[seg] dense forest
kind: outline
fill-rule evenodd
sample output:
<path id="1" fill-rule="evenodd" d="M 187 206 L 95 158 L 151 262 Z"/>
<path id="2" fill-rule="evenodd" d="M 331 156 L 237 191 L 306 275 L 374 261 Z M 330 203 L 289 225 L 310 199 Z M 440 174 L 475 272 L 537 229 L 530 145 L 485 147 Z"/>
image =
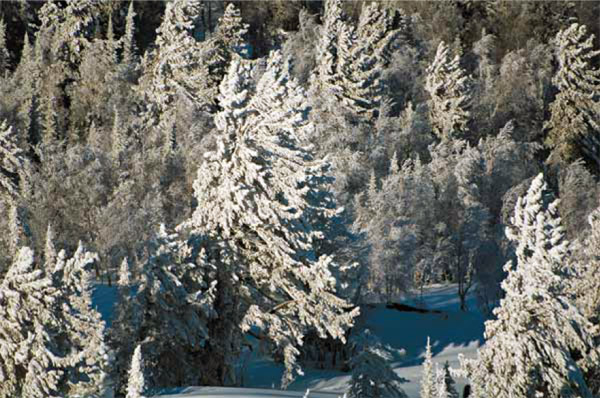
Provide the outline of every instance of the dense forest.
<path id="1" fill-rule="evenodd" d="M 0 234 L 0 398 L 95 397 L 136 397 L 158 388 L 190 385 L 239 386 L 238 361 L 250 337 L 264 342 L 264 351 L 285 365 L 284 389 L 307 363 L 353 372 L 351 397 L 404 396 L 377 343 L 360 331 L 360 305 L 366 302 L 388 302 L 401 293 L 416 294 L 431 283 L 456 283 L 462 311 L 470 311 L 465 297 L 475 293 L 479 309 L 487 315 L 486 343 L 476 359 L 465 359 L 453 373 L 469 379 L 475 397 L 598 397 L 600 386 L 600 1 L 308 1 L 304 0 L 127 2 L 112 0 L 31 1 L 0 2 Z M 93 308 L 90 295 L 96 284 L 119 286 L 115 319 L 108 326 Z M 444 377 L 432 376 L 421 397 L 445 397 L 449 369 Z"/>

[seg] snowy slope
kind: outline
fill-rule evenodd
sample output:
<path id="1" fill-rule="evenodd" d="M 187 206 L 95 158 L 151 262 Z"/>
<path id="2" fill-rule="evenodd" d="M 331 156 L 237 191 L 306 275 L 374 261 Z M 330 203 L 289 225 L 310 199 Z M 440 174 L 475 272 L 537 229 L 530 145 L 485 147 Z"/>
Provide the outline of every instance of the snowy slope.
<path id="1" fill-rule="evenodd" d="M 443 314 L 427 314 L 400 312 L 381 305 L 370 305 L 363 308 L 366 326 L 385 343 L 395 348 L 405 350 L 405 355 L 399 356 L 392 366 L 400 376 L 410 381 L 402 385 L 409 397 L 418 398 L 421 369 L 427 336 L 431 336 L 433 362 L 442 365 L 447 360 L 453 368 L 458 366 L 457 355 L 461 353 L 468 357 L 474 356 L 478 347 L 483 343 L 484 318 L 476 309 L 474 299 L 470 298 L 468 304 L 472 311 L 464 313 L 459 310 L 459 303 L 456 293 L 456 286 L 432 286 L 427 289 L 422 299 L 417 302 L 413 299 L 398 299 L 399 302 L 434 309 L 442 310 Z M 282 394 L 277 396 L 302 396 L 308 387 L 311 391 L 334 392 L 340 395 L 347 390 L 351 375 L 337 371 L 326 371 L 315 369 L 304 369 L 305 375 L 297 379 L 289 388 L 287 392 L 298 392 L 291 395 Z M 277 388 L 283 372 L 283 367 L 265 358 L 250 358 L 246 369 L 244 387 L 266 389 Z M 210 389 L 211 395 L 201 395 L 207 393 L 206 387 L 189 387 L 167 397 L 174 398 L 208 397 L 231 396 L 224 393 L 235 393 L 225 389 Z M 462 391 L 465 381 L 457 380 L 457 390 Z M 258 396 L 266 396 L 264 391 L 257 391 Z M 242 396 L 252 396 L 246 391 Z M 213 395 L 219 392 L 225 395 Z"/>

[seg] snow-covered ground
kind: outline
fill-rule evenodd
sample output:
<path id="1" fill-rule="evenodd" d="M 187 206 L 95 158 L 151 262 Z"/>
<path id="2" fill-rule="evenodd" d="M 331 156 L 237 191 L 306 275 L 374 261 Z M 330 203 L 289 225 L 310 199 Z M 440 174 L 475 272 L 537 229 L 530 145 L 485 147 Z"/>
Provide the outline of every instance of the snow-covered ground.
<path id="1" fill-rule="evenodd" d="M 458 354 L 462 353 L 467 357 L 475 357 L 477 348 L 483 343 L 484 318 L 478 310 L 474 298 L 470 297 L 468 301 L 469 312 L 461 312 L 455 285 L 439 285 L 426 288 L 422 299 L 398 298 L 398 302 L 431 309 L 441 310 L 442 314 L 429 313 L 425 314 L 399 311 L 385 308 L 385 305 L 373 305 L 364 307 L 366 326 L 384 343 L 396 349 L 404 350 L 405 354 L 394 362 L 393 366 L 398 375 L 410 381 L 402 386 L 410 398 L 418 397 L 422 365 L 427 337 L 431 338 L 433 362 L 443 365 L 447 360 L 451 367 L 458 367 Z M 307 389 L 342 393 L 348 389 L 350 375 L 346 373 L 313 369 L 304 369 L 305 374 L 290 385 L 289 390 L 303 391 Z M 249 365 L 246 387 L 266 388 L 277 387 L 284 368 L 264 359 L 255 358 Z M 460 393 L 465 383 L 457 379 L 457 388 Z"/>
<path id="2" fill-rule="evenodd" d="M 425 289 L 422 299 L 408 298 L 399 298 L 395 301 L 426 308 L 441 310 L 442 314 L 403 312 L 387 308 L 381 304 L 368 305 L 363 308 L 365 325 L 384 343 L 398 350 L 403 350 L 405 355 L 399 355 L 393 363 L 393 367 L 399 376 L 409 381 L 401 386 L 410 398 L 418 398 L 422 364 L 427 337 L 431 338 L 433 362 L 443 365 L 447 360 L 451 367 L 458 367 L 458 354 L 462 353 L 467 357 L 474 357 L 477 349 L 483 342 L 484 318 L 478 310 L 473 296 L 468 299 L 469 312 L 460 312 L 455 285 L 436 285 Z M 305 374 L 289 386 L 288 391 L 305 392 L 307 388 L 313 391 L 334 392 L 342 395 L 348 388 L 350 375 L 339 371 L 312 369 L 304 369 Z M 249 388 L 271 389 L 278 388 L 284 367 L 266 358 L 250 357 L 244 372 L 244 387 Z M 110 324 L 111 306 L 117 291 L 113 288 L 102 287 L 94 296 L 98 308 L 109 325 Z M 177 390 L 168 397 L 188 398 L 193 394 L 200 394 L 208 390 L 199 388 L 190 387 Z M 457 391 L 462 392 L 465 380 L 457 380 Z M 227 395 L 233 391 L 220 390 Z M 219 390 L 211 390 L 213 394 Z M 251 396 L 246 392 L 243 396 Z"/>

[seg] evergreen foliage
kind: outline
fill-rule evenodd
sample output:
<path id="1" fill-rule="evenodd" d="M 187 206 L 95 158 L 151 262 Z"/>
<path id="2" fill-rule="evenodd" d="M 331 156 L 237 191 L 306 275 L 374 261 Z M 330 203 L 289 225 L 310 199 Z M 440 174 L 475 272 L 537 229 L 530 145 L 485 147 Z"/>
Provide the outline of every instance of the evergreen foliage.
<path id="1" fill-rule="evenodd" d="M 318 240 L 326 239 L 319 226 L 310 224 L 317 216 L 325 220 L 335 216 L 337 211 L 328 192 L 331 180 L 327 173 L 329 166 L 326 162 L 314 159 L 304 143 L 310 136 L 312 126 L 308 121 L 304 91 L 290 78 L 289 65 L 276 51 L 269 59 L 265 72 L 253 88 L 250 78 L 250 64 L 239 61 L 233 62 L 228 75 L 221 85 L 220 103 L 223 110 L 216 115 L 215 122 L 221 134 L 216 151 L 208 154 L 194 184 L 195 196 L 199 205 L 186 225 L 192 228 L 194 234 L 205 235 L 217 243 L 211 258 L 217 268 L 218 300 L 226 300 L 225 313 L 220 313 L 221 322 L 229 323 L 223 330 L 232 329 L 230 341 L 224 340 L 220 353 L 228 363 L 239 345 L 239 333 L 256 326 L 283 356 L 286 369 L 282 382 L 285 387 L 300 370 L 296 360 L 303 337 L 310 330 L 316 330 L 320 337 L 330 336 L 344 340 L 344 330 L 351 325 L 357 310 L 335 295 L 335 279 L 331 273 L 334 266 L 331 257 L 315 253 L 313 244 Z"/>
<path id="2" fill-rule="evenodd" d="M 471 82 L 466 72 L 460 65 L 460 55 L 452 57 L 450 48 L 442 41 L 439 45 L 434 59 L 428 68 L 425 89 L 430 96 L 429 107 L 431 122 L 434 133 L 442 140 L 448 140 L 452 138 L 468 138 L 470 115 L 469 109 L 471 104 L 472 96 Z"/>
<path id="3" fill-rule="evenodd" d="M 131 366 L 129 372 L 129 376 L 127 388 L 127 393 L 126 398 L 143 398 L 143 395 L 146 388 L 144 374 L 144 369 L 143 360 L 141 352 L 141 345 L 137 345 L 134 351 L 131 361 Z"/>
<path id="4" fill-rule="evenodd" d="M 367 329 L 362 332 L 361 341 L 357 345 L 360 352 L 351 360 L 352 372 L 352 377 L 348 394 L 350 398 L 380 398 L 384 397 L 397 398 L 403 398 L 407 396 L 399 385 L 406 380 L 399 377 L 395 374 L 389 363 L 394 358 L 391 354 L 391 348 L 383 345 Z"/>
<path id="5" fill-rule="evenodd" d="M 0 397 L 55 397 L 79 394 L 92 397 L 108 397 L 112 390 L 107 375 L 110 366 L 108 353 L 103 342 L 103 325 L 97 312 L 91 308 L 90 293 L 86 267 L 94 260 L 94 256 L 80 248 L 73 257 L 67 258 L 64 251 L 59 254 L 52 277 L 47 276 L 36 266 L 32 249 L 23 246 L 0 286 L 0 298 L 2 302 L 0 309 L 0 343 L 2 347 L 0 351 Z"/>
<path id="6" fill-rule="evenodd" d="M 600 54 L 600 50 L 593 50 L 594 35 L 588 35 L 586 26 L 575 23 L 558 33 L 555 39 L 555 47 L 558 69 L 552 81 L 559 91 L 554 101 L 550 106 L 551 117 L 544 126 L 548 131 L 547 143 L 562 160 L 569 161 L 582 157 L 586 158 L 596 168 L 600 166 L 600 142 L 597 137 L 600 132 L 600 101 L 597 96 L 600 89 L 600 70 L 593 68 L 594 58 Z"/>
<path id="7" fill-rule="evenodd" d="M 473 291 L 484 314 L 499 318 L 487 324 L 488 341 L 477 359 L 463 365 L 478 396 L 594 396 L 600 394 L 598 239 L 600 76 L 597 65 L 600 3 L 508 1 L 384 2 L 230 2 L 212 1 L 127 2 L 122 1 L 3 2 L 0 23 L 0 252 L 0 397 L 125 396 L 130 362 L 138 346 L 143 350 L 146 382 L 153 387 L 192 385 L 236 385 L 242 382 L 239 361 L 251 337 L 285 368 L 284 387 L 307 364 L 344 370 L 355 345 L 344 343 L 361 299 L 391 301 L 399 294 L 422 291 L 428 283 L 456 283 L 463 311 Z M 387 368 L 392 357 L 376 342 L 370 342 L 355 359 L 355 391 L 377 396 L 394 376 Z M 91 293 L 97 284 L 119 282 L 119 308 L 114 320 L 105 325 L 91 306 Z M 435 372 L 427 396 L 456 396 L 447 368 Z M 550 206 L 538 179 L 527 197 L 530 181 L 543 169 L 560 202 Z"/>
<path id="8" fill-rule="evenodd" d="M 421 398 L 432 398 L 438 396 L 438 387 L 436 383 L 436 375 L 434 371 L 432 360 L 432 355 L 430 342 L 430 338 L 428 336 L 424 360 L 422 368 L 421 382 L 420 395 Z"/>
<path id="9" fill-rule="evenodd" d="M 516 243 L 517 264 L 515 269 L 510 262 L 504 267 L 509 276 L 501 283 L 506 295 L 498 308 L 494 310 L 497 320 L 486 321 L 486 344 L 479 352 L 477 359 L 471 360 L 461 358 L 464 373 L 470 378 L 474 396 L 486 396 L 490 394 L 500 397 L 523 396 L 593 396 L 583 374 L 589 366 L 598 361 L 598 353 L 593 341 L 594 329 L 592 325 L 581 313 L 567 293 L 570 282 L 579 276 L 568 262 L 569 247 L 557 213 L 557 201 L 551 202 L 542 173 L 533 180 L 526 196 L 519 198 L 515 210 L 512 226 L 507 229 L 507 236 Z"/>

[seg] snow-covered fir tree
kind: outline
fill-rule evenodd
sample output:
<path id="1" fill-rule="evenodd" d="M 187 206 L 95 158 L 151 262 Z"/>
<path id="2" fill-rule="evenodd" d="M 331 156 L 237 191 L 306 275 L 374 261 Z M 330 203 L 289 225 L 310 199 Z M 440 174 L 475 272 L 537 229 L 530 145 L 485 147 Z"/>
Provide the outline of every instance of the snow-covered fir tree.
<path id="1" fill-rule="evenodd" d="M 460 65 L 460 55 L 451 56 L 451 50 L 446 43 L 440 42 L 434 59 L 426 71 L 427 75 L 424 89 L 429 93 L 430 98 L 429 103 L 430 118 L 433 131 L 441 140 L 447 140 L 453 138 L 466 138 L 469 129 L 470 113 L 469 109 L 472 101 L 472 91 L 470 79 L 466 72 Z"/>
<path id="2" fill-rule="evenodd" d="M 122 57 L 121 62 L 127 66 L 131 67 L 138 61 L 137 56 L 138 56 L 136 43 L 135 42 L 135 19 L 136 15 L 134 8 L 134 1 L 130 1 L 127 13 L 126 18 L 125 32 L 121 39 Z"/>
<path id="3" fill-rule="evenodd" d="M 154 388 L 167 387 L 175 385 L 201 385 L 206 383 L 202 370 L 207 364 L 207 358 L 200 355 L 209 337 L 208 328 L 208 320 L 216 315 L 213 306 L 216 283 L 211 282 L 201 253 L 194 253 L 189 263 L 180 251 L 182 243 L 176 234 L 169 233 L 162 225 L 154 239 L 147 244 L 148 259 L 142 264 L 134 287 L 124 285 L 130 277 L 126 261 L 122 263 L 120 279 L 121 300 L 111 332 L 111 342 L 116 352 L 117 392 L 125 393 L 127 385 L 127 374 L 129 367 L 129 359 L 133 355 L 135 346 L 143 344 L 145 361 L 148 372 L 146 382 Z"/>
<path id="4" fill-rule="evenodd" d="M 600 90 L 600 69 L 594 68 L 594 58 L 600 54 L 600 50 L 594 50 L 594 35 L 588 35 L 586 26 L 575 23 L 558 33 L 555 39 L 555 53 L 558 64 L 558 70 L 552 80 L 559 92 L 554 101 L 550 106 L 551 117 L 544 126 L 548 131 L 547 143 L 562 160 L 569 161 L 582 157 L 586 159 L 597 168 L 600 164 L 600 101 L 597 94 Z"/>
<path id="5" fill-rule="evenodd" d="M 576 267 L 580 273 L 581 277 L 572 281 L 571 290 L 575 296 L 578 309 L 580 309 L 583 315 L 594 324 L 600 326 L 600 209 L 596 208 L 588 217 L 589 229 L 582 239 L 576 243 L 577 248 L 581 257 L 577 259 Z M 600 393 L 600 364 L 596 364 L 587 371 L 586 376 L 586 380 L 595 395 Z M 598 330 L 595 339 L 596 347 L 600 350 L 600 330 Z"/>
<path id="6" fill-rule="evenodd" d="M 99 313 L 92 305 L 92 268 L 99 259 L 96 254 L 86 251 L 81 244 L 73 255 L 68 258 L 65 251 L 61 250 L 55 258 L 55 266 L 52 272 L 53 283 L 62 293 L 61 302 L 63 326 L 65 330 L 65 337 L 70 363 L 67 370 L 69 377 L 68 388 L 66 392 L 68 396 L 79 396 L 103 398 L 110 398 L 113 394 L 113 386 L 110 377 L 112 362 L 112 354 L 106 343 L 106 326 Z"/>
<path id="7" fill-rule="evenodd" d="M 82 395 L 87 397 L 112 398 L 112 388 L 109 377 L 110 355 L 104 344 L 104 325 L 99 315 L 91 306 L 89 273 L 86 269 L 96 257 L 80 248 L 72 257 L 67 258 L 64 251 L 58 254 L 52 276 L 48 276 L 37 262 L 31 249 L 22 247 L 0 286 L 0 397 L 25 397 L 40 398 Z"/>
<path id="8" fill-rule="evenodd" d="M 436 379 L 435 368 L 434 370 L 432 359 L 432 353 L 431 348 L 430 339 L 428 336 L 427 342 L 424 361 L 422 367 L 420 389 L 420 398 L 433 398 L 437 396 Z"/>
<path id="9" fill-rule="evenodd" d="M 13 127 L 8 125 L 4 120 L 0 126 L 0 200 L 7 201 L 12 204 L 18 195 L 18 191 L 20 176 L 25 159 L 25 154 L 19 146 L 16 132 Z"/>
<path id="10" fill-rule="evenodd" d="M 59 397 L 64 386 L 65 373 L 64 368 L 68 360 L 61 351 L 60 341 L 56 337 L 61 328 L 57 305 L 60 300 L 60 292 L 52 285 L 52 281 L 40 270 L 35 268 L 33 251 L 25 246 L 19 252 L 0 286 L 0 398 L 27 397 L 36 398 Z"/>
<path id="11" fill-rule="evenodd" d="M 592 393 L 585 379 L 585 371 L 600 358 L 593 341 L 594 327 L 580 312 L 567 290 L 573 279 L 579 277 L 568 261 L 569 249 L 557 212 L 557 201 L 552 201 L 541 173 L 534 179 L 526 196 L 519 198 L 511 225 L 507 229 L 507 236 L 516 243 L 517 267 L 510 262 L 504 267 L 508 275 L 502 284 L 506 295 L 498 308 L 493 311 L 497 318 L 486 322 L 486 345 L 479 350 L 477 359 L 466 359 L 460 355 L 462 373 L 470 379 L 473 396 L 494 396 L 499 398 L 521 396 L 591 397 Z"/>
<path id="12" fill-rule="evenodd" d="M 407 381 L 398 376 L 391 367 L 390 363 L 393 359 L 392 351 L 391 347 L 383 345 L 368 329 L 362 332 L 358 342 L 356 342 L 358 353 L 351 359 L 352 375 L 348 397 L 353 398 L 404 398 L 407 397 L 401 387 L 401 383 Z"/>
<path id="13" fill-rule="evenodd" d="M 436 364 L 436 383 L 435 387 L 436 393 L 435 398 L 459 398 L 459 395 L 455 387 L 455 382 L 450 372 L 449 367 L 448 361 L 446 361 L 443 367 L 439 368 L 438 364 Z"/>
<path id="14" fill-rule="evenodd" d="M 313 158 L 306 143 L 313 129 L 307 118 L 308 109 L 304 91 L 290 76 L 289 62 L 283 60 L 280 52 L 273 52 L 269 58 L 266 70 L 254 87 L 252 82 L 250 63 L 234 60 L 220 88 L 221 94 L 219 101 L 223 110 L 216 115 L 215 122 L 220 132 L 217 150 L 208 154 L 193 186 L 198 206 L 184 226 L 191 227 L 193 234 L 207 237 L 214 246 L 207 249 L 209 260 L 216 267 L 217 297 L 215 305 L 221 324 L 213 326 L 222 340 L 211 347 L 215 358 L 221 358 L 221 384 L 234 383 L 229 377 L 232 361 L 240 348 L 242 334 L 253 328 L 260 330 L 261 338 L 270 342 L 283 358 L 286 369 L 281 383 L 284 387 L 301 371 L 296 359 L 304 334 L 314 330 L 322 339 L 328 336 L 344 340 L 345 329 L 351 325 L 358 311 L 335 294 L 336 281 L 332 274 L 335 264 L 330 256 L 316 254 L 315 244 L 326 237 L 319 226 L 311 223 L 316 219 L 328 220 L 338 213 L 329 194 L 331 181 L 326 162 Z"/>
<path id="15" fill-rule="evenodd" d="M 370 120 L 376 116 L 381 104 L 383 92 L 382 73 L 389 63 L 391 50 L 408 40 L 409 32 L 406 17 L 398 10 L 384 9 L 378 2 L 364 3 L 357 26 L 352 26 L 342 11 L 343 0 L 328 0 L 325 4 L 325 11 L 316 56 L 317 68 L 312 77 L 312 90 L 316 92 L 325 92 L 333 96 L 350 111 L 355 114 L 365 116 Z"/>
<path id="16" fill-rule="evenodd" d="M 167 3 L 163 20 L 157 31 L 157 49 L 151 64 L 146 66 L 146 73 L 150 81 L 146 93 L 153 102 L 163 111 L 178 97 L 188 100 L 201 101 L 203 83 L 206 78 L 206 71 L 203 67 L 199 45 L 193 34 L 195 21 L 199 18 L 202 6 L 199 0 L 188 1 L 178 0 Z"/>
<path id="17" fill-rule="evenodd" d="M 235 59 L 239 57 L 246 59 L 250 57 L 250 46 L 247 40 L 248 25 L 242 21 L 240 10 L 233 2 L 227 5 L 221 18 L 219 18 L 215 32 L 206 40 L 202 42 L 200 47 L 202 62 L 202 66 L 204 71 L 203 102 L 212 110 L 217 103 L 219 98 L 219 85 L 227 74 L 230 63 Z"/>
<path id="18" fill-rule="evenodd" d="M 10 64 L 10 54 L 8 51 L 6 44 L 6 24 L 3 18 L 0 18 L 0 77 L 4 78 L 7 74 Z"/>
<path id="19" fill-rule="evenodd" d="M 142 354 L 141 345 L 138 344 L 135 349 L 131 361 L 131 365 L 129 370 L 129 374 L 127 388 L 127 393 L 126 398 L 143 398 L 145 391 L 147 387 L 145 382 L 144 369 L 144 364 Z"/>
<path id="20" fill-rule="evenodd" d="M 226 6 L 223 16 L 218 21 L 216 33 L 226 45 L 230 49 L 231 53 L 236 54 L 243 58 L 249 58 L 249 46 L 245 37 L 248 31 L 249 26 L 243 22 L 240 11 L 232 2 Z"/>

